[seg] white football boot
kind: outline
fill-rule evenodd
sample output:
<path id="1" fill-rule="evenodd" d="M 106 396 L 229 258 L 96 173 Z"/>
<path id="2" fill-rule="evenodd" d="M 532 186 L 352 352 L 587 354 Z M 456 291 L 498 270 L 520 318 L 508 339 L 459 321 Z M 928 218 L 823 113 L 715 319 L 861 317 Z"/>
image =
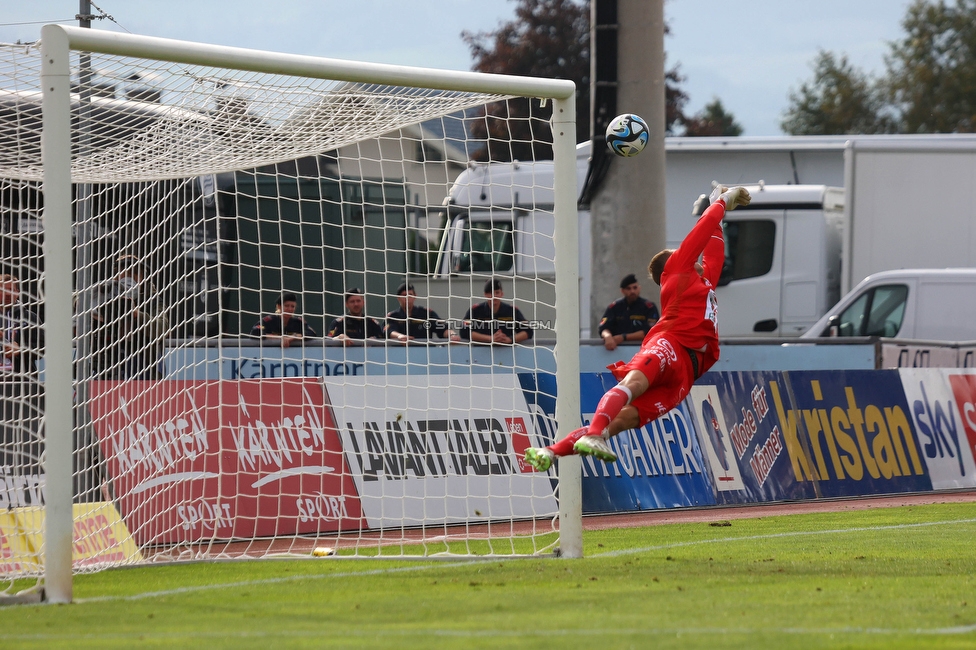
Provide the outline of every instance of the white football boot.
<path id="1" fill-rule="evenodd" d="M 612 450 L 605 438 L 601 436 L 588 435 L 582 437 L 574 444 L 574 453 L 584 456 L 591 455 L 607 463 L 611 463 L 617 461 L 617 456 Z"/>

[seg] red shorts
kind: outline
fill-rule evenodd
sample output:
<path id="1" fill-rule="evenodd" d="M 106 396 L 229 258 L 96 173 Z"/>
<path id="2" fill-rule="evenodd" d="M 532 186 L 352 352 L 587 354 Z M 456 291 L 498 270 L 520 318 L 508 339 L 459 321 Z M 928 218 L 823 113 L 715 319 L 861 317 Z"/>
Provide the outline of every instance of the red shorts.
<path id="1" fill-rule="evenodd" d="M 673 344 L 663 335 L 659 335 L 644 342 L 639 352 L 627 363 L 620 363 L 607 367 L 617 379 L 622 380 L 631 369 L 640 372 L 648 379 L 650 386 L 645 392 L 630 403 L 638 410 L 641 427 L 676 407 L 687 395 L 695 380 L 693 367 L 689 354 L 683 346 Z"/>

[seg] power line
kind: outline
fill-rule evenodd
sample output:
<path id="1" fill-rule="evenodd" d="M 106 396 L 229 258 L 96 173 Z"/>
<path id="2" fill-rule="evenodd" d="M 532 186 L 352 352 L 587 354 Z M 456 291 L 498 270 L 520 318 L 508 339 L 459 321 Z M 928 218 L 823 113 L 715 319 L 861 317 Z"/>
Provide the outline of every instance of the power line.
<path id="1" fill-rule="evenodd" d="M 74 18 L 70 19 L 66 19 L 45 21 L 26 21 L 22 22 L 0 23 L 0 27 L 13 26 L 25 25 L 42 24 L 61 23 L 68 22 L 74 22 Z"/>
<path id="2" fill-rule="evenodd" d="M 91 14 L 86 16 L 80 14 L 75 17 L 79 20 L 85 19 L 90 20 L 98 20 L 107 19 L 118 26 L 127 33 L 132 33 L 123 26 L 110 14 L 109 14 L 95 3 L 89 0 L 89 4 L 100 13 L 96 15 Z"/>
<path id="3" fill-rule="evenodd" d="M 42 21 L 24 21 L 18 22 L 0 23 L 0 27 L 17 26 L 41 24 L 65 23 L 83 19 L 92 20 L 102 20 L 106 19 L 115 24 L 127 33 L 132 33 L 115 19 L 115 18 L 93 2 L 90 2 L 91 6 L 101 13 L 97 15 L 93 14 L 85 15 L 78 14 L 74 18 Z"/>

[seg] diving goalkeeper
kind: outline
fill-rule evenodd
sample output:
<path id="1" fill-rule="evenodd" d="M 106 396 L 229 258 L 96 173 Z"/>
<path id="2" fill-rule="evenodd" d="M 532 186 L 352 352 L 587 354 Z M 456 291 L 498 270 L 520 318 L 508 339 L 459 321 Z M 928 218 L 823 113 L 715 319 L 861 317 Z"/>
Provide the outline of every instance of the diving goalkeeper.
<path id="1" fill-rule="evenodd" d="M 721 222 L 725 212 L 750 203 L 751 198 L 746 188 L 717 186 L 709 197 L 711 204 L 678 248 L 663 250 L 654 256 L 649 265 L 650 276 L 661 288 L 661 318 L 647 333 L 639 350 L 629 363 L 618 362 L 608 368 L 620 382 L 603 396 L 588 427 L 579 428 L 547 448 L 526 448 L 525 460 L 538 471 L 548 471 L 555 457 L 572 454 L 591 455 L 609 463 L 617 459 L 607 440 L 621 431 L 640 427 L 668 412 L 685 398 L 694 382 L 719 359 L 719 349 L 715 290 L 724 262 L 724 240 Z"/>

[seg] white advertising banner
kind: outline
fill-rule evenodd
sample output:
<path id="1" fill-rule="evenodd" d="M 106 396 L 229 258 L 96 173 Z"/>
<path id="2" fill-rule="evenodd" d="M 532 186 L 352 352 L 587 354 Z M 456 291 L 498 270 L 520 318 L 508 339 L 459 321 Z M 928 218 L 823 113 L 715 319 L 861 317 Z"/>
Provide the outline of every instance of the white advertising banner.
<path id="1" fill-rule="evenodd" d="M 974 447 L 976 438 L 976 371 L 949 369 L 901 369 L 899 371 L 908 405 L 913 417 L 919 443 L 935 490 L 976 487 L 976 464 L 974 460 Z"/>
<path id="2" fill-rule="evenodd" d="M 433 375 L 387 376 L 324 378 L 327 401 L 331 406 L 348 464 L 360 496 L 363 512 L 369 527 L 414 526 L 502 519 L 553 516 L 558 510 L 550 473 L 536 473 L 522 462 L 525 447 L 544 445 L 537 429 L 537 417 L 529 409 L 516 375 Z"/>
<path id="3" fill-rule="evenodd" d="M 739 447 L 726 428 L 726 421 L 716 386 L 701 385 L 691 387 L 692 410 L 697 420 L 698 430 L 704 433 L 698 437 L 702 447 L 705 451 L 715 480 L 715 488 L 719 491 L 741 491 L 745 489 L 737 461 Z"/>

